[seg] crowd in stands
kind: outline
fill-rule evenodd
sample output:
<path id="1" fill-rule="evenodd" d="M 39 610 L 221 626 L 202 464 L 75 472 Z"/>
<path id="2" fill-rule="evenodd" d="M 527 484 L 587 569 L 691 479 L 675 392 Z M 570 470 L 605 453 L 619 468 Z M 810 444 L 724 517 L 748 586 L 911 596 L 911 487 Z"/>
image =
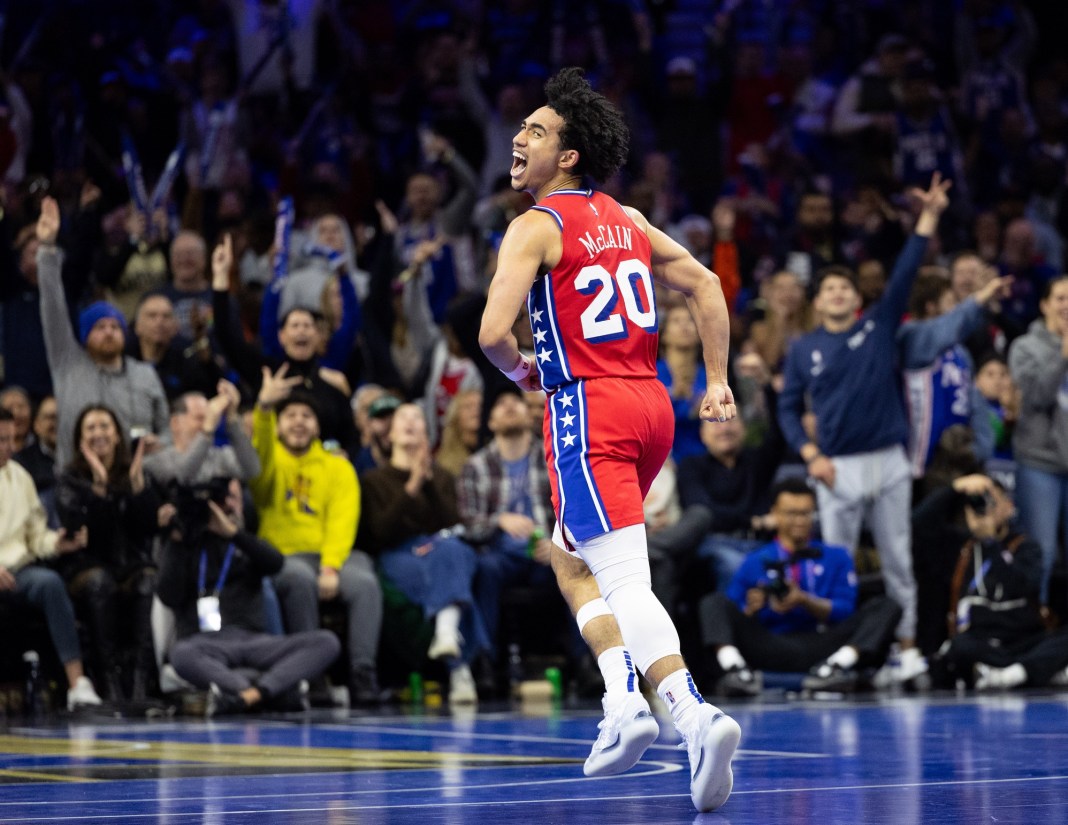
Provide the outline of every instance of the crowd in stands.
<path id="1" fill-rule="evenodd" d="M 71 707 L 158 696 L 162 663 L 211 697 L 212 712 L 303 706 L 306 684 L 344 683 L 354 704 L 372 705 L 390 696 L 383 663 L 441 670 L 458 705 L 505 688 L 501 606 L 510 587 L 536 591 L 535 623 L 557 614 L 571 627 L 554 642 L 572 680 L 591 666 L 548 567 L 552 514 L 543 449 L 544 394 L 523 394 L 483 358 L 476 336 L 504 228 L 533 201 L 510 188 L 511 140 L 556 69 L 576 64 L 628 117 L 629 161 L 604 189 L 676 239 L 719 276 L 731 315 L 731 378 L 741 417 L 727 425 L 699 421 L 704 376 L 696 327 L 684 303 L 659 291 L 660 373 L 676 412 L 675 450 L 645 503 L 654 589 L 673 615 L 691 618 L 688 656 L 732 696 L 759 693 L 762 671 L 805 671 L 809 689 L 852 690 L 873 670 L 878 686 L 930 679 L 988 689 L 1068 682 L 1068 588 L 1062 563 L 1068 532 L 1068 63 L 1057 36 L 1064 11 L 1026 0 L 732 0 L 463 3 L 332 0 L 188 0 L 168 3 L 70 2 L 13 5 L 0 24 L 0 609 L 41 611 L 69 684 Z M 530 356 L 542 346 L 524 314 L 513 331 Z"/>

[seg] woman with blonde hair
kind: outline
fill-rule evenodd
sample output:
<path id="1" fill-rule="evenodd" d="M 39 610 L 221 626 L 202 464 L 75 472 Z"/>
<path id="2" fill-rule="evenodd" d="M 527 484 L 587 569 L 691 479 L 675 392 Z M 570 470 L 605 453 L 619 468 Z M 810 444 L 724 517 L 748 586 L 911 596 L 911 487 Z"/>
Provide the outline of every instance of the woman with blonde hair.
<path id="1" fill-rule="evenodd" d="M 450 402 L 446 413 L 440 445 L 435 458 L 436 463 L 458 477 L 465 462 L 479 447 L 479 437 L 481 421 L 482 392 L 478 390 L 465 390 L 458 393 Z"/>

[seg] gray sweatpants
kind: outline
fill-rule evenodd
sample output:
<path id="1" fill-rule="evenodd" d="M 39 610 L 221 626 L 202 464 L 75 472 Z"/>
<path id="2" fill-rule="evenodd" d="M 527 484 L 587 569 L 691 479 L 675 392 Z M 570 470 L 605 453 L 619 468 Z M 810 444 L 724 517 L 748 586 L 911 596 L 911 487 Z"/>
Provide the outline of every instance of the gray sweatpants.
<path id="1" fill-rule="evenodd" d="M 254 683 L 271 695 L 277 695 L 296 685 L 303 679 L 311 680 L 318 676 L 336 659 L 341 646 L 335 635 L 326 629 L 280 636 L 253 632 L 239 627 L 225 627 L 217 632 L 199 633 L 178 641 L 169 652 L 170 661 L 178 675 L 200 689 L 207 689 L 212 682 L 227 692 L 237 693 L 254 685 L 252 681 L 237 669 L 248 669 L 260 672 Z"/>
<path id="2" fill-rule="evenodd" d="M 863 525 L 866 519 L 878 551 L 887 593 L 902 609 L 902 617 L 897 630 L 898 639 L 915 639 L 917 588 L 912 569 L 910 524 L 912 480 L 909 463 L 903 446 L 893 446 L 870 452 L 833 457 L 835 484 L 833 489 L 817 483 L 817 492 L 823 541 L 829 544 L 845 547 L 851 554 L 855 554 Z"/>

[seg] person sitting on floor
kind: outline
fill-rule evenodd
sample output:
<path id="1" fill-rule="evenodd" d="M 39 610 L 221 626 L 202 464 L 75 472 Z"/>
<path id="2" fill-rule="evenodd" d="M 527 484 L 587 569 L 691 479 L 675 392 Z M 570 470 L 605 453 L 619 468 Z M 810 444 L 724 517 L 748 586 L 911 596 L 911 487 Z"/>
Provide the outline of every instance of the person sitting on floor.
<path id="1" fill-rule="evenodd" d="M 998 481 L 980 473 L 957 478 L 951 486 L 932 494 L 913 519 L 933 519 L 943 523 L 953 521 L 954 511 L 964 510 L 966 530 L 961 531 L 960 556 L 953 579 L 948 619 L 950 638 L 940 649 L 932 664 L 932 677 L 937 685 L 952 687 L 959 678 L 983 691 L 1068 682 L 1068 628 L 1048 629 L 1040 603 L 1042 556 L 1039 544 L 1014 526 L 1015 506 Z"/>
<path id="2" fill-rule="evenodd" d="M 162 549 L 158 587 L 159 600 L 174 610 L 179 640 L 168 653 L 177 674 L 197 688 L 209 690 L 207 716 L 258 709 L 287 710 L 302 709 L 298 683 L 318 677 L 338 656 L 341 644 L 331 631 L 315 629 L 282 636 L 266 633 L 262 580 L 281 571 L 285 559 L 276 548 L 242 528 L 241 490 L 236 480 L 230 480 L 223 504 L 209 498 L 203 511 L 182 513 L 183 504 L 179 504 L 178 521 L 181 531 L 173 532 Z M 258 672 L 254 680 L 239 671 L 246 667 Z"/>
<path id="3" fill-rule="evenodd" d="M 716 687 L 722 695 L 755 696 L 762 690 L 762 675 L 753 668 L 792 672 L 808 670 L 801 687 L 811 690 L 853 690 L 861 667 L 878 666 L 885 660 L 902 609 L 887 597 L 874 597 L 856 608 L 857 584 L 853 563 L 846 549 L 811 540 L 817 498 L 803 479 L 789 478 L 773 487 L 771 513 L 778 528 L 775 540 L 749 554 L 733 577 L 726 594 L 716 592 L 702 599 L 699 610 L 702 642 L 713 664 L 723 672 Z"/>

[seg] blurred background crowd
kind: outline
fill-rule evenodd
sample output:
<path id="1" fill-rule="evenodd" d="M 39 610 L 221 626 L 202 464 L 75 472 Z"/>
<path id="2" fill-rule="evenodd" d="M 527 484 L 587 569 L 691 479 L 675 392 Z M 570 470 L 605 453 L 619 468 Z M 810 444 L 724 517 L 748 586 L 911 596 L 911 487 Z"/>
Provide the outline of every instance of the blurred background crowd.
<path id="1" fill-rule="evenodd" d="M 719 275 L 732 317 L 731 378 L 742 414 L 736 427 L 700 424 L 703 371 L 697 328 L 677 295 L 659 294 L 661 374 L 676 408 L 675 452 L 646 503 L 655 589 L 679 616 L 727 586 L 745 555 L 776 537 L 771 482 L 806 474 L 806 461 L 779 429 L 777 407 L 790 345 L 822 324 L 815 289 L 826 266 L 846 267 L 866 308 L 877 305 L 916 221 L 906 193 L 940 175 L 953 181 L 949 204 L 915 274 L 907 320 L 922 322 L 959 312 L 953 342 L 918 364 L 902 353 L 893 394 L 910 412 L 914 524 L 897 524 L 911 546 L 920 620 L 915 642 L 930 659 L 959 628 L 945 618 L 969 592 L 957 571 L 963 546 L 992 538 L 976 532 L 973 516 L 1007 496 L 1004 519 L 1036 546 L 1019 597 L 1034 608 L 1013 640 L 1055 633 L 1067 588 L 1060 565 L 1068 516 L 1068 324 L 1068 65 L 1060 4 L 1009 0 L 511 0 L 502 3 L 321 0 L 46 0 L 6 5 L 0 20 L 0 394 L 13 459 L 30 472 L 54 538 L 16 558 L 0 535 L 0 564 L 55 569 L 71 599 L 93 684 L 112 700 L 155 695 L 174 640 L 212 629 L 195 615 L 214 578 L 225 595 L 230 545 L 237 544 L 257 585 L 232 598 L 253 600 L 247 630 L 314 633 L 324 620 L 345 643 L 328 681 L 348 687 L 352 702 L 376 703 L 411 670 L 446 669 L 455 702 L 504 691 L 527 648 L 544 643 L 578 687 L 597 679 L 546 566 L 553 519 L 541 456 L 543 396 L 518 397 L 478 351 L 477 330 L 504 229 L 533 202 L 510 188 L 511 140 L 555 70 L 574 64 L 627 115 L 630 160 L 603 188 L 668 233 Z M 274 699 L 296 679 L 229 681 L 189 660 L 223 653 L 182 648 L 180 677 L 217 695 L 216 707 Z M 1031 335 L 1051 343 L 1041 389 L 1012 372 L 1014 343 Z M 860 577 L 860 599 L 880 588 L 878 543 L 866 530 L 850 552 Z M 313 680 L 339 652 L 310 636 L 294 674 Z M 729 673 L 712 640 L 693 631 L 683 650 Z M 920 371 L 950 393 L 911 391 Z M 524 350 L 536 351 L 528 318 L 514 328 Z M 1024 465 L 1032 504 L 1011 500 Z M 929 507 L 947 490 L 959 494 L 933 522 Z M 810 442 L 820 445 L 819 420 L 805 415 Z M 558 636 L 546 643 L 539 632 L 549 616 Z M 1033 418 L 1054 422 L 1037 440 Z"/>

